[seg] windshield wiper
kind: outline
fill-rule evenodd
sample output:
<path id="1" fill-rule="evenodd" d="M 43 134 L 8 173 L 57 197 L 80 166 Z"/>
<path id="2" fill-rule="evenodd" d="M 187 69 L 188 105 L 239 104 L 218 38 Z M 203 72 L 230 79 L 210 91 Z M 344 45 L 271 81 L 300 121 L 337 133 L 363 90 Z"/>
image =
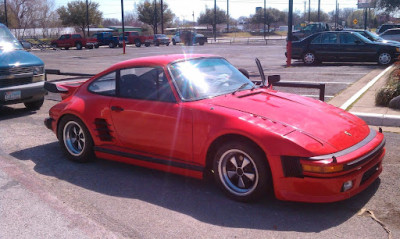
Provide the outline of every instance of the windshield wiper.
<path id="1" fill-rule="evenodd" d="M 244 88 L 248 85 L 250 84 L 247 82 L 243 84 L 233 92 L 232 91 L 232 95 L 233 95 L 237 92 Z M 252 90 L 254 87 L 253 85 Z"/>

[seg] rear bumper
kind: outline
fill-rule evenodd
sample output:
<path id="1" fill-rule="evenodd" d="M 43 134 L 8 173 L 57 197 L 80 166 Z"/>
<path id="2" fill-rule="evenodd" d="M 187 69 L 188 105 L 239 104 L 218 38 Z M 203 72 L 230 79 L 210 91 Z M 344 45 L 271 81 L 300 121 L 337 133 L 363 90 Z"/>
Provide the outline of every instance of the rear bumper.
<path id="1" fill-rule="evenodd" d="M 44 88 L 44 81 L 33 83 L 32 83 L 15 86 L 10 87 L 0 88 L 0 105 L 4 105 L 20 103 L 29 102 L 35 101 L 40 99 L 45 96 L 47 92 Z"/>
<path id="2" fill-rule="evenodd" d="M 44 123 L 44 124 L 48 129 L 53 131 L 53 124 L 55 121 L 55 120 L 49 117 L 50 118 L 45 118 Z"/>

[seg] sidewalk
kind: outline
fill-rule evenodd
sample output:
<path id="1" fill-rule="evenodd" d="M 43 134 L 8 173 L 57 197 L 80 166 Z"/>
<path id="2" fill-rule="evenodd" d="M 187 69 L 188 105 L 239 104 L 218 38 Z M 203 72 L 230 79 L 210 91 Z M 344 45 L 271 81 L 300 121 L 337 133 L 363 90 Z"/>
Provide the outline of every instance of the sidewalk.
<path id="1" fill-rule="evenodd" d="M 393 131 L 400 132 L 400 121 L 400 110 L 396 110 L 385 107 L 375 106 L 375 97 L 376 93 L 385 83 L 387 78 L 393 70 L 393 66 L 390 66 L 384 70 L 374 70 L 337 95 L 331 100 L 328 103 L 346 110 L 363 119 L 368 125 L 379 126 L 391 127 L 389 131 Z"/>

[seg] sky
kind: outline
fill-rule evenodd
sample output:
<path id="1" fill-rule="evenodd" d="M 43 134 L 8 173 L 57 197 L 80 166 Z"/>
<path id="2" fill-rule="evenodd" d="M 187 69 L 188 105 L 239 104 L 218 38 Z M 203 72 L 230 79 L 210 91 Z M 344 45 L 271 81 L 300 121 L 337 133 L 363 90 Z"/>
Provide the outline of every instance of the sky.
<path id="1" fill-rule="evenodd" d="M 203 11 L 204 12 L 206 7 L 210 8 L 214 8 L 214 0 L 162 0 L 167 4 L 174 14 L 182 20 L 186 20 L 193 21 L 193 14 L 194 14 L 195 21 Z M 243 16 L 247 17 L 255 13 L 256 7 L 264 7 L 264 0 L 229 0 L 229 13 L 231 17 L 236 18 Z M 99 10 L 103 12 L 103 18 L 114 18 L 121 19 L 121 0 L 93 0 L 91 1 L 99 3 Z M 334 10 L 337 1 L 340 9 L 345 8 L 357 8 L 357 4 L 358 0 L 321 0 L 321 11 L 330 12 Z M 311 10 L 318 10 L 318 0 L 293 0 L 294 6 L 294 11 L 304 12 L 305 2 L 307 11 L 309 2 L 310 1 Z M 288 0 L 266 0 L 266 7 L 276 8 L 283 11 L 288 9 Z M 124 9 L 125 13 L 134 11 L 135 4 L 138 4 L 144 0 L 124 0 Z M 227 0 L 217 0 L 217 7 L 226 11 L 227 7 Z M 54 0 L 56 8 L 64 5 L 73 0 Z"/>

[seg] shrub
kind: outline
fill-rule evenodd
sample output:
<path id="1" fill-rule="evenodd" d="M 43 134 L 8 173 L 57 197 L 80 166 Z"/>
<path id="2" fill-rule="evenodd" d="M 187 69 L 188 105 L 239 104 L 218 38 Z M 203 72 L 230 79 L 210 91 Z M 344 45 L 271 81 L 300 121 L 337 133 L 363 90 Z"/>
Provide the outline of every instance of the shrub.
<path id="1" fill-rule="evenodd" d="M 397 61 L 396 67 L 399 69 L 394 70 L 390 75 L 388 81 L 385 86 L 378 91 L 376 95 L 375 100 L 376 105 L 381 106 L 388 106 L 390 100 L 400 95 L 400 72 L 399 65 L 400 65 Z"/>

